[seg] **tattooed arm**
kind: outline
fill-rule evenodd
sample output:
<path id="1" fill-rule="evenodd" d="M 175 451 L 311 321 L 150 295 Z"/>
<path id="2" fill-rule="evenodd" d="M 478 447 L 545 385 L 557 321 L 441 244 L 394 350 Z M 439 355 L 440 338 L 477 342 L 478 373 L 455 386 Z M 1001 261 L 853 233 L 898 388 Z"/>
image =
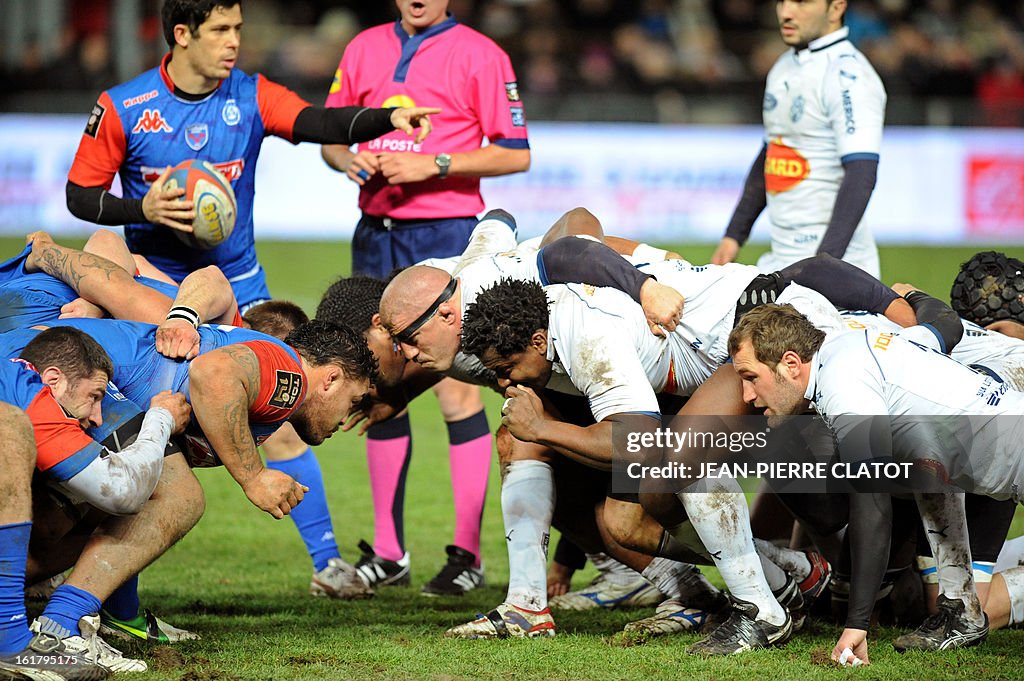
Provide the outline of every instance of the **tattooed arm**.
<path id="1" fill-rule="evenodd" d="M 254 351 L 243 345 L 229 345 L 203 354 L 191 362 L 189 373 L 190 393 L 194 416 L 214 451 L 253 504 L 279 519 L 287 515 L 302 499 L 306 488 L 284 473 L 267 468 L 263 465 L 250 429 L 249 420 L 249 409 L 254 403 L 259 392 L 260 372 L 258 361 Z"/>
<path id="2" fill-rule="evenodd" d="M 96 255 L 58 245 L 45 232 L 34 232 L 29 238 L 33 248 L 26 262 L 26 271 L 41 271 L 62 281 L 72 288 L 84 299 L 104 309 L 113 317 L 157 324 L 163 321 L 171 304 L 169 297 L 135 281 L 132 274 L 111 261 Z"/>

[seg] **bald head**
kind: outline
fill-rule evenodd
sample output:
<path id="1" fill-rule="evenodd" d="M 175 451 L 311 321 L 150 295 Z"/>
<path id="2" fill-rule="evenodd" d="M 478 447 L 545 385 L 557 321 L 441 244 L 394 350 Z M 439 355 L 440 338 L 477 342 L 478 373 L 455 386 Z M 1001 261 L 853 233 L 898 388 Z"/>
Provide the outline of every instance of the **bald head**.
<path id="1" fill-rule="evenodd" d="M 399 333 L 422 314 L 439 296 L 451 280 L 451 276 L 444 270 L 427 266 L 413 266 L 402 271 L 392 280 L 383 292 L 380 304 L 381 321 L 392 334 Z"/>

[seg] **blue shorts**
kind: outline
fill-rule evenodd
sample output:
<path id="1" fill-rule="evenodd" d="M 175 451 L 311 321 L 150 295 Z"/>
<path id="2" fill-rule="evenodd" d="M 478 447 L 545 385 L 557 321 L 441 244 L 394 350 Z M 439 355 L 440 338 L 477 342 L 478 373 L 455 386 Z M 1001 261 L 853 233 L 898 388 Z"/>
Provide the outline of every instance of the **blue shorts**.
<path id="1" fill-rule="evenodd" d="M 430 258 L 444 258 L 461 255 L 468 245 L 470 236 L 478 221 L 476 217 L 470 217 L 426 220 L 422 221 L 394 220 L 369 216 L 364 214 L 357 225 L 352 242 L 352 274 L 386 279 L 395 269 L 409 266 Z"/>

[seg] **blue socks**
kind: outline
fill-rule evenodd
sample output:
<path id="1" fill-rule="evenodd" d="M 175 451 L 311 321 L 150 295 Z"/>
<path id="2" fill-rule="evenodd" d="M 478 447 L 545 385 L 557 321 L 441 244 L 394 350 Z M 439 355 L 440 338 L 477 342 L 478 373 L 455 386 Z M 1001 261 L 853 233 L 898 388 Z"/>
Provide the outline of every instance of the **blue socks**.
<path id="1" fill-rule="evenodd" d="M 327 567 L 329 559 L 340 556 L 335 538 L 322 475 L 319 463 L 312 449 L 308 448 L 300 457 L 284 461 L 267 460 L 267 467 L 287 474 L 309 488 L 300 504 L 292 510 L 290 514 L 312 559 L 315 572 Z"/>
<path id="2" fill-rule="evenodd" d="M 99 599 L 84 590 L 64 583 L 56 589 L 39 620 L 41 631 L 53 634 L 61 638 L 72 636 L 81 635 L 79 628 L 79 620 L 84 616 L 99 612 L 101 605 Z"/>
<path id="3" fill-rule="evenodd" d="M 0 655 L 7 655 L 19 652 L 25 649 L 31 639 L 24 604 L 25 577 L 28 545 L 32 522 L 25 522 L 0 526 Z"/>
<path id="4" fill-rule="evenodd" d="M 125 621 L 134 619 L 139 615 L 140 603 L 138 593 L 138 575 L 135 575 L 114 591 L 111 595 L 103 604 L 104 611 L 116 618 Z"/>

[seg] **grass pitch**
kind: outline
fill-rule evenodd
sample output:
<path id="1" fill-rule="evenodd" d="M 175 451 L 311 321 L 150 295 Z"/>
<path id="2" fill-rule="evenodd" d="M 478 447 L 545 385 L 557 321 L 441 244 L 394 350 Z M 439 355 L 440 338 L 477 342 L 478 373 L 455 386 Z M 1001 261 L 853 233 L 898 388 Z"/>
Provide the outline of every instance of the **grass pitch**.
<path id="1" fill-rule="evenodd" d="M 425 396 L 412 405 L 414 452 L 409 472 L 406 507 L 406 538 L 412 561 L 413 587 L 381 589 L 374 600 L 347 603 L 309 597 L 310 561 L 290 520 L 276 521 L 252 506 L 223 469 L 197 471 L 207 494 L 207 513 L 195 530 L 141 576 L 142 603 L 170 622 L 202 633 L 203 640 L 170 647 L 125 646 L 126 652 L 143 657 L 150 664 L 149 680 L 254 679 L 297 680 L 326 679 L 545 679 L 848 679 L 1024 679 L 1022 632 L 995 632 L 981 648 L 940 654 L 896 654 L 889 643 L 899 632 L 888 628 L 872 632 L 871 666 L 854 671 L 837 668 L 827 659 L 841 628 L 814 620 L 784 648 L 707 661 L 687 656 L 685 649 L 697 635 L 655 640 L 641 646 L 626 646 L 614 635 L 628 621 L 651 614 L 653 610 L 555 614 L 560 633 L 553 639 L 532 641 L 454 641 L 443 639 L 444 630 L 493 607 L 503 599 L 508 576 L 499 503 L 497 467 L 492 468 L 490 494 L 484 516 L 483 550 L 488 586 L 462 599 L 425 599 L 418 590 L 442 566 L 454 530 L 446 435 L 433 395 Z M 345 559 L 356 560 L 358 539 L 372 539 L 372 514 L 363 443 L 353 435 L 340 433 L 316 450 L 323 468 L 338 541 Z M 274 295 L 294 300 L 312 314 L 323 289 L 349 267 L 349 252 L 344 243 L 263 243 L 259 249 Z M 959 264 L 978 249 L 890 248 L 882 251 L 884 281 L 909 281 L 944 299 Z M 713 248 L 674 246 L 694 262 L 706 262 Z M 492 426 L 496 425 L 500 398 L 486 395 Z M 0 240 L 6 257 L 20 249 L 16 239 Z M 575 578 L 574 586 L 583 586 L 594 575 L 590 567 Z M 759 251 L 752 248 L 742 254 L 751 263 Z"/>

